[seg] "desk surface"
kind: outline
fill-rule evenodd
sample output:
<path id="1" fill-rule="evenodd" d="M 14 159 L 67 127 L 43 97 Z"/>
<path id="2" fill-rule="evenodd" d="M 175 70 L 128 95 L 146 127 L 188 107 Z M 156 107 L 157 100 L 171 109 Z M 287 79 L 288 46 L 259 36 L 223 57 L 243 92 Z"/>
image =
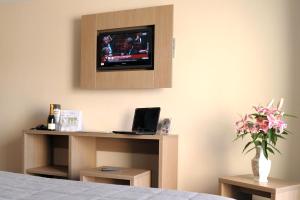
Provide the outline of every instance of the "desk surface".
<path id="1" fill-rule="evenodd" d="M 44 130 L 46 131 L 38 130 L 23 130 L 24 134 L 36 134 L 43 135 L 41 134 L 48 135 L 60 135 L 73 136 L 92 137 L 112 138 L 134 139 L 153 140 L 160 140 L 167 137 L 178 137 L 178 135 L 161 135 L 157 134 L 153 135 L 136 135 L 122 134 L 118 134 L 106 132 L 66 132 L 54 131 L 50 131 Z"/>

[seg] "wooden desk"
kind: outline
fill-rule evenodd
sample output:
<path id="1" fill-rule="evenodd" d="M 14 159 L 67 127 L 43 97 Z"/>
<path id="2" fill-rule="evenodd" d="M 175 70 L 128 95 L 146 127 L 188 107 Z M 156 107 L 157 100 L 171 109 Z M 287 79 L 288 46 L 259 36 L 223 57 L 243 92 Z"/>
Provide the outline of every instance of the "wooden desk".
<path id="1" fill-rule="evenodd" d="M 151 171 L 151 187 L 155 187 L 171 189 L 177 189 L 178 143 L 178 135 L 132 135 L 118 134 L 99 132 L 65 132 L 49 131 L 27 130 L 24 133 L 24 173 L 28 174 L 50 176 L 79 180 L 80 170 L 97 167 L 97 158 L 105 158 L 105 162 L 112 166 L 113 158 L 100 156 L 105 152 L 125 153 L 130 155 L 124 159 L 121 167 L 130 168 L 139 168 Z M 133 159 L 137 154 L 142 155 L 149 155 L 154 160 L 150 164 L 146 162 L 148 160 Z"/>
<path id="2" fill-rule="evenodd" d="M 239 176 L 232 176 L 219 178 L 219 183 L 220 195 L 227 197 L 235 198 L 238 200 L 252 200 L 252 195 L 256 195 L 268 198 L 272 200 L 300 200 L 300 183 L 299 183 L 272 178 L 268 178 L 269 182 L 267 183 L 260 183 L 254 180 L 253 175 L 241 175 Z"/>

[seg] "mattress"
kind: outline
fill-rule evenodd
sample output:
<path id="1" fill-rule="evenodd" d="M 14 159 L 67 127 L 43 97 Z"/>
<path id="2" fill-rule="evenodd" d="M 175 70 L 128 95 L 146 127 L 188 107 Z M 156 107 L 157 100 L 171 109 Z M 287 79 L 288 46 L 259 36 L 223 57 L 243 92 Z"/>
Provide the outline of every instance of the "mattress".
<path id="1" fill-rule="evenodd" d="M 0 200 L 74 200 L 231 200 L 228 198 L 206 194 L 179 191 L 154 188 L 143 188 L 128 186 L 95 183 L 91 183 L 67 180 L 45 178 L 33 176 L 0 171 Z"/>

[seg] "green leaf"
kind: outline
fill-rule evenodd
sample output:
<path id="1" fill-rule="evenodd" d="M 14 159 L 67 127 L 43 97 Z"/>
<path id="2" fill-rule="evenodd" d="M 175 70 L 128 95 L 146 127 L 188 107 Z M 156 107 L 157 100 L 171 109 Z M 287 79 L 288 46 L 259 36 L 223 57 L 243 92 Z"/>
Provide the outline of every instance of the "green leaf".
<path id="1" fill-rule="evenodd" d="M 246 154 L 255 149 L 257 147 L 254 147 L 250 149 L 245 152 L 245 154 Z"/>
<path id="2" fill-rule="evenodd" d="M 242 152 L 244 152 L 249 146 L 250 145 L 254 142 L 252 141 L 251 141 L 247 143 L 244 148 Z"/>
<path id="3" fill-rule="evenodd" d="M 275 154 L 272 148 L 268 147 L 267 146 L 267 150 L 273 154 Z"/>
<path id="4" fill-rule="evenodd" d="M 256 117 L 262 116 L 260 114 L 254 113 L 249 115 Z"/>
<path id="5" fill-rule="evenodd" d="M 265 140 L 263 140 L 262 143 L 262 147 L 264 155 L 266 158 L 267 160 L 268 158 L 267 145 L 267 141 Z"/>
<path id="6" fill-rule="evenodd" d="M 294 134 L 292 132 L 286 129 L 284 129 L 284 133 L 285 132 L 289 134 Z"/>
<path id="7" fill-rule="evenodd" d="M 277 134 L 276 133 L 276 137 L 283 139 L 287 139 L 281 135 Z"/>
<path id="8" fill-rule="evenodd" d="M 253 134 L 252 137 L 253 141 L 256 141 L 259 136 L 259 134 Z"/>
<path id="9" fill-rule="evenodd" d="M 284 114 L 283 116 L 287 117 L 298 118 L 296 115 L 288 114 Z"/>
<path id="10" fill-rule="evenodd" d="M 268 144 L 272 149 L 276 151 L 280 154 L 282 153 L 276 148 L 276 147 L 269 143 Z"/>
<path id="11" fill-rule="evenodd" d="M 263 134 L 258 134 L 258 138 L 262 139 L 263 138 Z"/>
<path id="12" fill-rule="evenodd" d="M 242 138 L 249 133 L 245 133 L 238 135 L 233 141 L 233 142 L 237 140 L 242 137 Z"/>
<path id="13" fill-rule="evenodd" d="M 261 141 L 255 140 L 257 141 L 254 141 L 255 146 L 258 147 L 256 146 L 261 146 L 262 145 Z"/>
<path id="14" fill-rule="evenodd" d="M 275 132 L 275 131 L 273 128 L 269 130 L 268 133 L 268 137 L 272 144 L 273 143 L 275 145 L 276 145 L 277 139 Z"/>

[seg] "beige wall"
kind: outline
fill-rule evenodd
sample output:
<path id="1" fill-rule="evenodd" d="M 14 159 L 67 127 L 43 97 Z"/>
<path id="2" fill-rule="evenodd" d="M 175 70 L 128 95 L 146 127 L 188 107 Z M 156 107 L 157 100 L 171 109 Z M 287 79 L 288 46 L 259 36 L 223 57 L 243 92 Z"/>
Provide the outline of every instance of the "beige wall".
<path id="1" fill-rule="evenodd" d="M 0 3 L 0 109 L 1 113 L 0 128 L 0 170 L 20 171 L 22 164 L 22 129 L 27 129 L 39 123 L 44 123 L 47 116 L 49 103 L 60 103 L 64 108 L 79 109 L 83 111 L 85 130 L 94 130 L 130 129 L 134 107 L 153 106 L 162 106 L 162 116 L 172 117 L 173 133 L 180 135 L 179 162 L 179 188 L 183 190 L 207 192 L 217 192 L 217 176 L 251 172 L 250 161 L 254 153 L 245 156 L 240 153 L 245 142 L 231 143 L 234 136 L 234 122 L 241 113 L 249 112 L 252 105 L 266 102 L 272 98 L 286 97 L 286 112 L 300 115 L 298 80 L 297 56 L 299 48 L 298 32 L 297 1 L 279 0 L 172 0 L 109 0 L 22 0 L 11 3 Z M 80 15 L 93 13 L 166 4 L 175 5 L 174 26 L 174 35 L 176 39 L 176 56 L 174 62 L 173 89 L 139 90 L 103 90 L 96 91 L 82 90 L 78 88 L 80 55 Z M 272 157 L 273 163 L 271 174 L 278 177 L 300 179 L 300 159 L 298 155 L 300 137 L 298 133 L 278 145 L 284 154 Z M 295 120 L 290 120 L 290 127 L 295 133 L 300 127 Z"/>

